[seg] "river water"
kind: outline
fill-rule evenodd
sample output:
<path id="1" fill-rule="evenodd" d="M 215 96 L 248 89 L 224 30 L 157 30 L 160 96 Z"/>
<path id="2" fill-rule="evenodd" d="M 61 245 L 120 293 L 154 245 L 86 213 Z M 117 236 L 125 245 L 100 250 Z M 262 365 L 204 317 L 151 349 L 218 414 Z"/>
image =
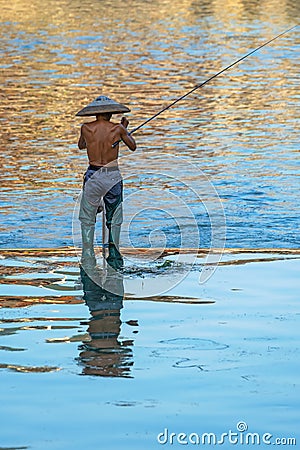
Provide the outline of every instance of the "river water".
<path id="1" fill-rule="evenodd" d="M 81 123 L 74 114 L 98 95 L 105 94 L 130 106 L 130 127 L 136 126 L 181 95 L 262 43 L 295 24 L 300 9 L 299 2 L 283 0 L 150 1 L 133 0 L 126 5 L 123 1 L 51 0 L 45 3 L 40 0 L 4 2 L 0 0 L 1 14 L 0 44 L 1 52 L 0 144 L 2 159 L 0 170 L 2 180 L 1 205 L 1 247 L 54 247 L 72 244 L 72 215 L 87 163 L 85 152 L 76 148 Z M 125 196 L 131 194 L 124 212 L 130 216 L 130 241 L 137 246 L 147 246 L 150 233 L 156 231 L 158 244 L 163 232 L 167 247 L 182 246 L 174 213 L 179 204 L 188 207 L 201 235 L 200 247 L 211 245 L 210 215 L 215 208 L 224 213 L 227 225 L 226 247 L 299 247 L 299 192 L 297 180 L 299 173 L 299 134 L 297 128 L 299 113 L 299 27 L 256 53 L 148 124 L 135 135 L 139 150 L 131 156 L 123 145 L 120 152 L 125 172 L 129 169 L 130 177 L 125 178 Z M 196 200 L 190 194 L 200 174 L 207 177 L 207 185 L 216 189 L 218 204 L 210 211 L 201 201 L 206 192 L 205 185 Z M 177 170 L 178 163 L 175 157 L 185 157 L 184 163 L 194 167 L 182 181 L 183 169 Z M 183 214 L 182 228 L 189 227 L 191 219 Z M 155 187 L 154 198 L 157 211 L 151 210 L 151 192 Z M 186 246 L 196 246 L 194 240 L 184 237 Z M 161 167 L 162 161 L 167 161 L 163 169 L 153 177 L 153 171 Z"/>
<path id="2" fill-rule="evenodd" d="M 107 278 L 102 288 L 80 273 L 75 252 L 60 249 L 0 250 L 1 287 L 0 294 L 0 387 L 1 449 L 24 449 L 79 450 L 83 449 L 128 450 L 171 448 L 181 449 L 179 433 L 193 436 L 186 448 L 210 448 L 207 432 L 222 445 L 222 434 L 232 432 L 231 439 L 225 434 L 223 447 L 267 449 L 278 440 L 287 448 L 295 448 L 299 441 L 299 343 L 299 283 L 300 253 L 225 253 L 218 269 L 205 285 L 200 286 L 198 280 L 203 257 L 199 257 L 194 270 L 190 270 L 180 284 L 174 285 L 174 271 L 160 267 L 152 274 Z M 163 288 L 160 294 L 148 297 L 150 290 Z M 197 437 L 200 443 L 195 447 Z"/>
<path id="3" fill-rule="evenodd" d="M 299 2 L 284 0 L 164 0 L 160 1 L 42 0 L 0 2 L 1 98 L 0 108 L 1 189 L 0 255 L 0 387 L 1 449 L 76 449 L 134 450 L 167 448 L 183 448 L 178 439 L 181 431 L 194 438 L 212 433 L 219 438 L 230 430 L 238 435 L 237 449 L 245 448 L 246 433 L 272 436 L 270 443 L 258 443 L 262 449 L 280 437 L 283 446 L 292 438 L 299 443 L 299 251 L 279 248 L 299 249 L 298 129 L 299 105 L 299 29 L 292 31 L 250 57 L 157 118 L 135 135 L 139 149 L 133 155 L 122 145 L 120 162 L 125 184 L 122 247 L 244 247 L 244 251 L 225 251 L 219 266 L 205 284 L 201 283 L 208 250 L 195 255 L 186 250 L 180 265 L 171 249 L 165 258 L 151 263 L 139 257 L 155 251 L 126 249 L 130 264 L 122 277 L 107 277 L 103 286 L 89 280 L 78 267 L 77 248 L 57 248 L 75 243 L 80 230 L 76 217 L 83 174 L 87 164 L 86 153 L 77 149 L 81 121 L 74 114 L 101 93 L 131 106 L 128 117 L 133 128 L 196 85 L 272 37 L 295 24 L 300 10 Z"/>

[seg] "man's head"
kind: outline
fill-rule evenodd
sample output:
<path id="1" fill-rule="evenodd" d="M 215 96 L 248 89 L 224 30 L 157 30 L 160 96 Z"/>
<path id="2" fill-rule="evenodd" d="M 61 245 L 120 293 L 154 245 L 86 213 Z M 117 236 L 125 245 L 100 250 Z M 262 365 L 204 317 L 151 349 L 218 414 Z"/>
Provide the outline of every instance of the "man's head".
<path id="1" fill-rule="evenodd" d="M 109 112 L 105 113 L 96 114 L 96 118 L 97 120 L 102 119 L 108 121 L 111 119 L 112 115 L 112 113 L 107 113 Z"/>

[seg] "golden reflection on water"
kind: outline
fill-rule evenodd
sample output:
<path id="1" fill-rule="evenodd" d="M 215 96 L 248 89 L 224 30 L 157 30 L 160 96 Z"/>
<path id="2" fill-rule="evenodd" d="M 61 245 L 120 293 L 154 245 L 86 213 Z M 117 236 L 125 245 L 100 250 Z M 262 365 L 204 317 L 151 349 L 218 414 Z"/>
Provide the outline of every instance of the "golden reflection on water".
<path id="1" fill-rule="evenodd" d="M 190 0 L 150 2 L 132 1 L 124 13 L 124 1 L 50 1 L 46 3 L 34 0 L 29 8 L 26 0 L 18 0 L 8 3 L 0 0 L 2 23 L 0 34 L 2 51 L 0 120 L 1 130 L 0 148 L 3 155 L 1 170 L 4 201 L 1 210 L 6 222 L 2 227 L 5 236 L 2 245 L 31 242 L 16 234 L 21 227 L 24 235 L 31 229 L 31 236 L 47 224 L 52 240 L 60 245 L 70 242 L 70 233 L 65 225 L 66 212 L 70 215 L 74 205 L 73 197 L 81 187 L 82 174 L 86 165 L 86 154 L 77 150 L 79 122 L 74 113 L 101 92 L 131 105 L 132 113 L 128 116 L 133 127 L 188 90 L 254 48 L 292 25 L 299 12 L 299 3 L 292 1 L 274 0 L 270 1 L 216 0 L 200 2 Z M 235 221 L 235 206 L 227 196 L 229 188 L 237 201 L 244 205 L 242 196 L 234 196 L 242 176 L 249 177 L 252 191 L 263 179 L 267 198 L 275 191 L 279 199 L 289 191 L 286 210 L 299 205 L 297 192 L 290 187 L 290 178 L 298 169 L 294 159 L 297 142 L 296 123 L 298 116 L 297 90 L 299 67 L 296 57 L 299 47 L 297 32 L 292 32 L 251 57 L 149 124 L 136 137 L 140 149 L 135 166 L 151 167 L 156 162 L 150 157 L 157 152 L 186 155 L 214 177 L 220 195 L 228 204 L 227 217 Z M 237 226 L 235 231 L 240 247 L 245 244 Z M 280 215 L 281 208 L 279 204 L 275 214 Z M 270 190 L 270 176 L 275 186 Z M 19 225 L 20 215 L 25 222 Z"/>
<path id="2" fill-rule="evenodd" d="M 27 373 L 38 373 L 53 372 L 61 370 L 59 367 L 55 367 L 41 366 L 37 367 L 33 366 L 26 366 L 11 364 L 4 364 L 0 363 L 0 369 L 4 369 L 9 370 L 16 372 Z"/>

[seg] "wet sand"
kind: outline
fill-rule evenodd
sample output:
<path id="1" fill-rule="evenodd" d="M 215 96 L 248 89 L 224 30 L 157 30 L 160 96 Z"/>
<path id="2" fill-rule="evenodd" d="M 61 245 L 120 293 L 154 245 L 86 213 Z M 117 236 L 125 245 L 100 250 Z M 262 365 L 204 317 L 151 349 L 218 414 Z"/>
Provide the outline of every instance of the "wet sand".
<path id="1" fill-rule="evenodd" d="M 246 422 L 249 432 L 258 434 L 271 433 L 273 442 L 278 437 L 299 439 L 299 313 L 299 251 L 227 251 L 213 276 L 203 285 L 198 282 L 205 254 L 200 253 L 194 265 L 190 264 L 192 254 L 186 254 L 180 265 L 172 266 L 177 253 L 171 251 L 147 272 L 129 268 L 121 281 L 123 288 L 111 297 L 89 284 L 82 285 L 76 254 L 69 249 L 40 250 L 24 250 L 1 251 L 1 360 L 1 418 L 2 428 L 0 446 L 5 448 L 58 449 L 106 448 L 110 450 L 121 449 L 162 448 L 156 437 L 167 440 L 165 447 L 182 448 L 177 439 L 179 433 L 214 433 L 218 436 L 231 430 L 237 432 L 237 422 Z M 167 285 L 181 270 L 185 275 L 179 283 L 168 291 L 149 297 L 151 289 Z M 172 432 L 176 434 L 172 446 L 169 439 Z M 245 448 L 239 441 L 234 448 Z M 268 447 L 261 442 L 259 448 Z M 230 448 L 229 442 L 222 447 Z"/>

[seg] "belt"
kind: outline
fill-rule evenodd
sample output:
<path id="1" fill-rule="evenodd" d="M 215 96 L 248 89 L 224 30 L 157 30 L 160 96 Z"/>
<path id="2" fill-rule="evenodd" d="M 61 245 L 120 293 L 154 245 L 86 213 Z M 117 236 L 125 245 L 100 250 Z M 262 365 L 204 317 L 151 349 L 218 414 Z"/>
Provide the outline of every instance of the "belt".
<path id="1" fill-rule="evenodd" d="M 119 170 L 119 167 L 117 166 L 97 166 L 89 164 L 88 170 L 99 171 L 97 170 L 106 171 L 112 171 Z"/>

